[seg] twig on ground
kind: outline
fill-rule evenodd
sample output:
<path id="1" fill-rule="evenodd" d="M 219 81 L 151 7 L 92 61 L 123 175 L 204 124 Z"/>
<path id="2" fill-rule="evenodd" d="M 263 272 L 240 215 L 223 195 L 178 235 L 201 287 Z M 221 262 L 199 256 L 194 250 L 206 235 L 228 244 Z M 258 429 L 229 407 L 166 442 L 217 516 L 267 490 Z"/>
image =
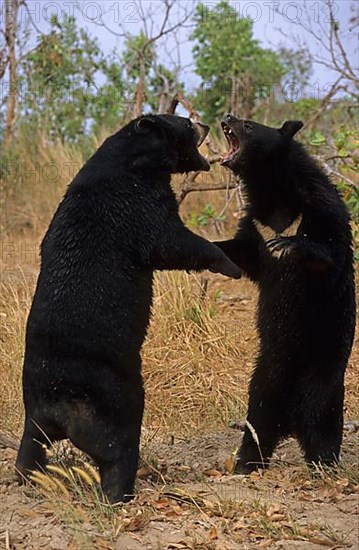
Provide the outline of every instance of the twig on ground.
<path id="1" fill-rule="evenodd" d="M 10 448 L 16 450 L 18 450 L 20 445 L 19 441 L 3 433 L 0 433 L 0 447 L 6 448 Z"/>

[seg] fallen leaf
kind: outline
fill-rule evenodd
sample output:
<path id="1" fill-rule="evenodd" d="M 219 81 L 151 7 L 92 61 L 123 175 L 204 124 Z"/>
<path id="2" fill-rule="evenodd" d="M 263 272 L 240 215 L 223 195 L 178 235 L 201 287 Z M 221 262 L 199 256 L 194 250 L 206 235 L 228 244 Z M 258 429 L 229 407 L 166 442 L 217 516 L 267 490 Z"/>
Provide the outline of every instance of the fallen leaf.
<path id="1" fill-rule="evenodd" d="M 218 538 L 218 532 L 216 526 L 212 525 L 209 532 L 209 540 L 212 541 Z"/>
<path id="2" fill-rule="evenodd" d="M 235 464 L 235 458 L 233 455 L 229 455 L 225 461 L 224 468 L 225 466 L 225 471 L 229 473 L 233 473 Z"/>
<path id="3" fill-rule="evenodd" d="M 281 512 L 281 505 L 278 503 L 274 503 L 268 508 L 267 512 L 267 516 L 270 517 L 277 513 Z"/>
<path id="4" fill-rule="evenodd" d="M 142 513 L 139 509 L 137 513 L 133 518 L 131 518 L 126 528 L 127 531 L 137 531 L 144 527 L 147 523 Z"/>
<path id="5" fill-rule="evenodd" d="M 203 472 L 203 474 L 209 477 L 215 477 L 222 476 L 222 473 L 219 471 L 215 469 L 208 469 Z"/>
<path id="6" fill-rule="evenodd" d="M 178 550 L 176 549 L 185 550 L 193 550 L 193 546 L 191 546 L 185 542 L 179 541 L 181 542 L 175 543 L 169 543 L 167 547 L 167 550 L 173 550 L 171 549 Z"/>
<path id="7" fill-rule="evenodd" d="M 137 477 L 141 479 L 142 478 L 146 477 L 152 473 L 152 472 L 150 468 L 146 466 L 141 466 L 137 471 Z"/>
<path id="8" fill-rule="evenodd" d="M 271 521 L 276 522 L 280 521 L 284 519 L 285 519 L 285 515 L 283 514 L 276 513 L 274 514 L 270 517 Z"/>
<path id="9" fill-rule="evenodd" d="M 159 499 L 153 503 L 154 508 L 160 510 L 164 509 L 169 507 L 170 503 L 169 499 L 165 498 L 161 498 Z"/>

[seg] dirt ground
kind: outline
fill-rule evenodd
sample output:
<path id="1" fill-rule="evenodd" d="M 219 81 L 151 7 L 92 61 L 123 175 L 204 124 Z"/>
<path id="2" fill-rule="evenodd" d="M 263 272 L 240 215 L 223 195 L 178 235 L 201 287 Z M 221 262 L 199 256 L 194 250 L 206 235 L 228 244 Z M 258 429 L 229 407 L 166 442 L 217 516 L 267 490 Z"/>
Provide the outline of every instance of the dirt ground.
<path id="1" fill-rule="evenodd" d="M 358 345 L 351 356 L 347 379 L 346 425 L 342 453 L 342 466 L 336 470 L 310 472 L 304 464 L 301 452 L 294 440 L 287 440 L 278 447 L 270 469 L 264 473 L 255 473 L 250 476 L 234 476 L 230 473 L 233 465 L 233 454 L 238 446 L 242 435 L 240 422 L 233 422 L 225 429 L 183 438 L 167 435 L 146 424 L 143 430 L 142 463 L 138 473 L 137 496 L 131 503 L 114 508 L 100 504 L 98 489 L 87 489 L 83 480 L 77 480 L 77 485 L 70 485 L 65 478 L 60 490 L 41 486 L 21 488 L 15 481 L 13 472 L 16 450 L 7 444 L 0 445 L 0 548 L 7 550 L 84 550 L 90 549 L 121 550 L 227 550 L 261 548 L 313 550 L 326 547 L 332 549 L 347 548 L 358 549 L 359 523 L 358 508 L 359 478 L 358 471 L 359 455 L 358 424 L 354 410 L 357 402 Z M 256 297 L 256 289 L 246 281 L 236 283 L 214 278 L 210 282 L 212 291 L 220 287 L 222 291 L 218 314 L 224 324 L 253 325 Z M 68 445 L 60 444 L 53 464 L 60 464 L 65 470 L 73 464 L 82 465 L 85 458 Z M 246 357 L 246 368 L 242 374 L 248 381 L 251 364 Z"/>
<path id="2" fill-rule="evenodd" d="M 323 475 L 312 477 L 303 466 L 301 454 L 294 439 L 284 442 L 277 450 L 271 469 L 263 474 L 253 474 L 249 477 L 224 474 L 231 459 L 231 451 L 239 445 L 240 431 L 235 429 L 219 434 L 209 434 L 192 438 L 167 442 L 154 438 L 146 446 L 146 456 L 152 456 L 152 464 L 143 465 L 139 471 L 138 488 L 139 494 L 134 502 L 123 507 L 121 513 L 122 522 L 124 509 L 129 520 L 114 530 L 111 518 L 103 533 L 98 533 L 86 522 L 70 522 L 68 517 L 64 520 L 56 509 L 56 501 L 17 485 L 13 478 L 12 470 L 16 452 L 9 448 L 1 452 L 2 479 L 0 509 L 0 547 L 6 549 L 43 549 L 59 550 L 83 548 L 103 548 L 123 550 L 201 549 L 226 550 L 258 548 L 272 548 L 314 550 L 322 547 L 358 549 L 358 486 L 350 478 L 351 469 L 358 463 L 358 433 L 353 425 L 347 424 L 343 447 L 343 469 L 336 477 Z M 79 529 L 83 529 L 83 538 L 79 537 Z"/>

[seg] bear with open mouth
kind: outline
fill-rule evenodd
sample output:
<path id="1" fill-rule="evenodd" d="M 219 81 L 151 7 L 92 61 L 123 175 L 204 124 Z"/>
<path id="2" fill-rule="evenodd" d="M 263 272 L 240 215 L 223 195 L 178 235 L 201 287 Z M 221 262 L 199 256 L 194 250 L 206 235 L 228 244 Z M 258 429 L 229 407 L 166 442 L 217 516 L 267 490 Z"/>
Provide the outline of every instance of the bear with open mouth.
<path id="1" fill-rule="evenodd" d="M 71 183 L 51 222 L 41 246 L 41 268 L 27 324 L 23 379 L 25 410 L 25 427 L 16 463 L 17 472 L 23 479 L 34 469 L 43 469 L 46 463 L 45 444 L 66 438 L 91 457 L 99 467 L 103 492 L 111 502 L 128 500 L 133 493 L 139 453 L 139 443 L 144 401 L 140 350 L 145 337 L 150 317 L 154 270 L 179 269 L 199 271 L 206 269 L 236 278 L 241 277 L 241 271 L 219 248 L 188 230 L 179 217 L 177 201 L 170 184 L 171 174 L 210 169 L 210 165 L 197 149 L 208 133 L 209 128 L 186 118 L 168 115 L 147 115 L 136 119 L 108 138 L 82 168 Z"/>
<path id="2" fill-rule="evenodd" d="M 259 352 L 250 384 L 247 425 L 237 459 L 236 473 L 248 473 L 259 467 L 266 467 L 280 438 L 295 436 L 303 449 L 306 461 L 331 465 L 338 461 L 342 438 L 343 420 L 344 376 L 352 346 L 355 323 L 355 296 L 352 241 L 349 214 L 338 191 L 324 171 L 294 137 L 304 124 L 297 121 L 286 121 L 281 128 L 274 128 L 228 115 L 222 120 L 222 128 L 230 148 L 221 162 L 240 178 L 245 202 L 245 209 L 234 238 L 217 244 L 259 288 L 257 321 L 260 343 Z M 253 429 L 258 436 L 259 446 L 255 440 Z"/>

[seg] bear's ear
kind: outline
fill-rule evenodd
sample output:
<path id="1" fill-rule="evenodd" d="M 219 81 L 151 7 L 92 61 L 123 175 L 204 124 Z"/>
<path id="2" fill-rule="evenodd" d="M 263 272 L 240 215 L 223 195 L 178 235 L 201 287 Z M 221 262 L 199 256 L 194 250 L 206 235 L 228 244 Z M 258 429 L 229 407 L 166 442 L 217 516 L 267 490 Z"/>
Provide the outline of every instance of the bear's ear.
<path id="1" fill-rule="evenodd" d="M 286 121 L 280 129 L 279 131 L 284 135 L 291 138 L 300 130 L 303 126 L 304 125 L 302 121 Z"/>
<path id="2" fill-rule="evenodd" d="M 152 131 L 156 130 L 160 130 L 158 122 L 152 118 L 145 116 L 146 117 L 139 118 L 136 123 L 135 125 L 135 129 L 137 133 L 142 134 L 147 134 Z"/>
<path id="3" fill-rule="evenodd" d="M 200 122 L 192 122 L 192 126 L 194 129 L 196 136 L 197 140 L 196 144 L 198 148 L 204 141 L 207 136 L 210 129 L 210 127 Z"/>

